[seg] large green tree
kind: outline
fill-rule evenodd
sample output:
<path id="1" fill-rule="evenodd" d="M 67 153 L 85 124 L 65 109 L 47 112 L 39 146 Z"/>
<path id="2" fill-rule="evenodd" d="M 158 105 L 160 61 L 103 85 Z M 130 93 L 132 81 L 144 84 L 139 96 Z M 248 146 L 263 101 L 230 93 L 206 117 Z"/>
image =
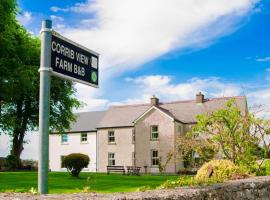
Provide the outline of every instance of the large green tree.
<path id="1" fill-rule="evenodd" d="M 26 31 L 26 29 L 17 22 L 15 17 L 17 12 L 16 3 L 12 0 L 1 0 L 0 5 L 0 13 L 5 10 L 5 17 L 2 19 L 0 26 L 4 26 L 5 30 L 0 32 L 0 39 L 1 49 L 4 53 L 0 58 L 0 91 L 1 115 L 0 124 L 1 132 L 10 136 L 11 140 L 11 150 L 10 154 L 15 158 L 17 168 L 20 163 L 20 156 L 24 148 L 25 136 L 28 131 L 36 131 L 38 127 L 39 86 L 39 74 L 40 44 L 39 39 L 32 36 Z M 51 87 L 50 114 L 50 130 L 65 131 L 63 130 L 69 128 L 70 122 L 76 120 L 72 111 L 80 106 L 80 102 L 76 99 L 74 95 L 76 91 L 72 82 L 59 79 L 60 78 L 52 78 Z M 3 19 L 7 21 L 7 24 L 4 23 Z"/>
<path id="2" fill-rule="evenodd" d="M 244 165 L 252 164 L 257 158 L 256 152 L 260 142 L 260 139 L 257 135 L 253 128 L 254 123 L 256 120 L 253 114 L 247 112 L 242 114 L 235 99 L 231 99 L 226 103 L 226 107 L 218 110 L 210 114 L 202 114 L 197 116 L 198 123 L 193 129 L 193 133 L 199 134 L 202 138 L 209 138 L 211 143 L 218 145 L 221 152 L 226 159 L 228 159 L 237 164 L 246 164 Z"/>

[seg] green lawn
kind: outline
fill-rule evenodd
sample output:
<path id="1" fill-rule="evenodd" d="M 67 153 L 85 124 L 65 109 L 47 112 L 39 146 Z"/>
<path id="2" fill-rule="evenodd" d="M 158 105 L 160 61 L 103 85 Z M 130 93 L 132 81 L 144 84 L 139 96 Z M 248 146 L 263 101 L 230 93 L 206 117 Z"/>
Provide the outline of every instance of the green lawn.
<path id="1" fill-rule="evenodd" d="M 119 174 L 112 174 L 108 175 L 103 173 L 81 173 L 79 178 L 75 178 L 71 177 L 68 173 L 56 172 L 50 172 L 49 175 L 49 193 L 72 193 L 81 192 L 86 186 L 90 187 L 91 191 L 100 193 L 123 192 L 128 192 L 135 191 L 139 188 L 144 186 L 148 186 L 153 189 L 165 182 L 167 180 L 176 180 L 179 176 L 146 175 L 136 176 L 130 176 Z M 37 189 L 37 172 L 0 172 L 0 192 L 28 192 L 32 187 Z"/>

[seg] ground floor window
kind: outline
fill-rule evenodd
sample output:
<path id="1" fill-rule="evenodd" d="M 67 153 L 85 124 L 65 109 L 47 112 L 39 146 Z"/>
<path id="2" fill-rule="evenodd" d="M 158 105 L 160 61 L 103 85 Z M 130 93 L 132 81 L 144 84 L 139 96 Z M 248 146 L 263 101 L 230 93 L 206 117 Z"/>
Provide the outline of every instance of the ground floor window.
<path id="1" fill-rule="evenodd" d="M 151 165 L 154 166 L 158 166 L 159 164 L 159 158 L 158 151 L 156 150 L 151 150 Z"/>
<path id="2" fill-rule="evenodd" d="M 115 153 L 108 153 L 108 166 L 114 166 L 115 164 Z"/>

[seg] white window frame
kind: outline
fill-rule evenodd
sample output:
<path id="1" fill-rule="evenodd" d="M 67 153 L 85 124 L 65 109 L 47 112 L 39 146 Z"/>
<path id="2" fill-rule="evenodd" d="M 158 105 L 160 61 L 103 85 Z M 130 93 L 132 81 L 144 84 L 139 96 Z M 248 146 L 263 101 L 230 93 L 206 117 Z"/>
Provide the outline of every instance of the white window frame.
<path id="1" fill-rule="evenodd" d="M 109 130 L 108 133 L 108 143 L 110 144 L 114 144 L 115 142 L 115 131 L 111 130 Z M 110 133 L 113 133 L 113 136 L 110 135 Z M 110 141 L 111 138 L 113 138 L 113 141 Z"/>
<path id="2" fill-rule="evenodd" d="M 81 133 L 81 143 L 85 144 L 88 143 L 88 134 L 86 133 Z"/>
<path id="3" fill-rule="evenodd" d="M 69 141 L 68 134 L 67 133 L 63 133 L 62 135 L 61 133 L 61 144 L 68 144 L 68 139 Z M 63 138 L 66 137 L 65 142 Z"/>
<path id="4" fill-rule="evenodd" d="M 150 140 L 159 140 L 159 129 L 158 125 L 151 125 L 150 128 Z M 157 128 L 157 131 L 153 131 L 154 126 L 155 127 Z M 156 135 L 158 137 L 153 137 L 153 135 Z"/>
<path id="5" fill-rule="evenodd" d="M 160 159 L 159 155 L 159 151 L 155 149 L 152 149 L 151 152 L 151 166 L 154 167 L 158 167 Z M 157 156 L 155 158 L 153 155 L 154 152 L 157 152 Z M 158 163 L 153 163 L 156 162 Z"/>
<path id="6" fill-rule="evenodd" d="M 108 155 L 108 166 L 115 166 L 116 162 L 115 157 L 115 153 L 111 152 L 109 152 Z"/>

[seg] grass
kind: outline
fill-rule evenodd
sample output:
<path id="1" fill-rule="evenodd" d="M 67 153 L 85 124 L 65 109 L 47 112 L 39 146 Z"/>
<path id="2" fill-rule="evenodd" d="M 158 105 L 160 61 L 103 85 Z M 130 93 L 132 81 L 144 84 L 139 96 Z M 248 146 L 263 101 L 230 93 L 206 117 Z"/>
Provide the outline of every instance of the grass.
<path id="1" fill-rule="evenodd" d="M 112 174 L 108 175 L 104 173 L 81 173 L 79 178 L 75 178 L 71 177 L 68 173 L 60 172 L 50 172 L 49 175 L 49 193 L 75 193 L 82 192 L 84 188 L 89 187 L 92 192 L 102 193 L 123 192 L 130 192 L 135 191 L 139 188 L 146 186 L 152 189 L 156 188 L 168 180 L 177 180 L 180 176 L 172 175 L 168 176 L 164 175 L 152 175 L 130 176 L 119 174 Z M 0 192 L 29 192 L 31 188 L 37 188 L 37 172 L 0 172 Z"/>

